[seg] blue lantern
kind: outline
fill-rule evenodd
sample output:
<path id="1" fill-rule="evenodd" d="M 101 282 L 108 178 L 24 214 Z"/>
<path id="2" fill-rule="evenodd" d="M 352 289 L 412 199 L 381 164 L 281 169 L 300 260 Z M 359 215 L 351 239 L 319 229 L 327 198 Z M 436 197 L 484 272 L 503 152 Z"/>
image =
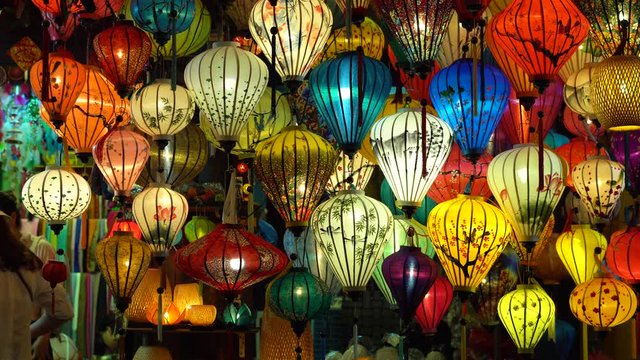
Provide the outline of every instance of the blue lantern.
<path id="1" fill-rule="evenodd" d="M 132 0 L 130 6 L 131 13 L 135 24 L 145 31 L 153 34 L 154 38 L 161 46 L 167 43 L 171 35 L 185 31 L 191 24 L 195 17 L 195 0 Z"/>
<path id="2" fill-rule="evenodd" d="M 376 118 L 381 111 L 389 94 L 391 86 L 391 75 L 387 67 L 381 62 L 365 56 L 360 52 L 348 52 L 340 55 L 335 59 L 324 62 L 311 72 L 309 80 L 309 86 L 315 103 L 320 115 L 337 141 L 340 147 L 350 157 L 358 151 L 364 138 L 369 132 Z"/>
<path id="3" fill-rule="evenodd" d="M 471 161 L 476 161 L 484 152 L 490 138 L 497 126 L 508 103 L 511 87 L 507 78 L 502 71 L 496 67 L 477 60 L 467 59 L 460 59 L 443 69 L 434 76 L 430 86 L 430 96 L 433 104 L 438 114 L 454 131 L 457 142 L 461 149 L 464 156 Z"/>

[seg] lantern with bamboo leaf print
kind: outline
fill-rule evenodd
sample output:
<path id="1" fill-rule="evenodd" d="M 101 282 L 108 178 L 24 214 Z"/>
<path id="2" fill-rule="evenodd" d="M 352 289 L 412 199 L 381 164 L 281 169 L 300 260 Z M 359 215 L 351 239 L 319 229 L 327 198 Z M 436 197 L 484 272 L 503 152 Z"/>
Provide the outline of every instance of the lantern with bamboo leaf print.
<path id="1" fill-rule="evenodd" d="M 377 25 L 375 21 L 366 16 L 361 24 L 352 24 L 350 29 L 351 31 L 351 38 L 347 37 L 347 26 L 332 31 L 325 46 L 321 60 L 322 62 L 333 59 L 341 53 L 355 51 L 360 47 L 363 49 L 363 54 L 366 56 L 376 60 L 381 60 L 383 54 L 385 43 L 385 37 L 381 28 Z"/>
<path id="2" fill-rule="evenodd" d="M 40 60 L 33 65 L 30 70 L 29 77 L 31 87 L 36 96 L 41 100 L 42 105 L 46 110 L 55 129 L 59 129 L 63 125 L 81 92 L 85 86 L 87 74 L 84 65 L 69 58 L 58 56 L 51 56 L 47 58 L 46 65 L 44 60 Z"/>
<path id="3" fill-rule="evenodd" d="M 572 225 L 571 230 L 563 232 L 558 238 L 556 242 L 556 248 L 558 255 L 576 284 L 580 284 L 594 278 L 600 270 L 600 264 L 604 258 L 607 247 L 607 240 L 603 235 L 596 231 L 591 229 L 589 225 Z"/>
<path id="4" fill-rule="evenodd" d="M 467 292 L 475 292 L 477 287 L 489 271 L 509 241 L 512 234 L 511 227 L 502 211 L 496 207 L 485 202 L 483 198 L 466 195 L 460 195 L 455 199 L 446 201 L 437 205 L 430 213 L 427 225 L 430 237 L 447 276 L 456 290 Z"/>
<path id="5" fill-rule="evenodd" d="M 343 290 L 349 293 L 361 292 L 365 290 L 367 283 L 371 277 L 376 263 L 382 254 L 392 228 L 392 215 L 383 203 L 364 195 L 364 192 L 356 190 L 345 190 L 319 205 L 313 213 L 310 221 L 318 244 L 329 261 L 331 267 L 343 286 Z"/>
<path id="6" fill-rule="evenodd" d="M 615 54 L 623 40 L 624 44 L 623 54 L 632 55 L 637 55 L 640 51 L 640 28 L 638 25 L 638 19 L 640 16 L 640 8 L 635 0 L 603 0 L 599 1 L 577 0 L 575 2 L 577 6 L 591 23 L 591 38 L 595 47 L 600 51 L 604 57 L 609 57 Z"/>
<path id="7" fill-rule="evenodd" d="M 591 104 L 591 81 L 594 70 L 597 64 L 593 63 L 587 63 L 583 68 L 570 75 L 565 84 L 563 93 L 564 101 L 569 108 L 583 117 L 587 119 L 595 119 L 595 116 L 593 108 Z"/>
<path id="8" fill-rule="evenodd" d="M 381 16 L 393 39 L 388 39 L 395 47 L 395 52 L 399 60 L 399 67 L 413 72 L 423 77 L 432 69 L 445 33 L 447 32 L 453 12 L 453 0 L 424 1 L 392 0 L 377 0 L 376 3 Z"/>
<path id="9" fill-rule="evenodd" d="M 206 6 L 204 6 L 201 0 L 193 0 L 195 7 L 195 16 L 193 20 L 186 30 L 180 32 L 176 31 L 175 42 L 176 40 L 175 53 L 176 57 L 183 57 L 191 55 L 200 50 L 207 44 L 211 30 L 211 16 Z M 171 37 L 166 44 L 160 44 L 155 38 L 152 44 L 153 48 L 152 53 L 157 57 L 168 57 L 172 55 L 173 47 L 173 40 Z"/>
<path id="10" fill-rule="evenodd" d="M 519 354 L 533 354 L 536 346 L 545 332 L 550 328 L 555 328 L 555 305 L 553 299 L 539 285 L 526 284 L 528 285 L 518 285 L 516 289 L 508 293 L 499 300 L 498 307 L 498 314 L 502 323 L 506 329 L 517 348 Z"/>
<path id="11" fill-rule="evenodd" d="M 103 276 L 111 292 L 116 298 L 116 305 L 118 309 L 123 314 L 129 305 L 135 291 L 146 273 L 150 263 L 151 257 L 151 250 L 149 245 L 135 238 L 131 232 L 121 232 L 119 231 L 99 242 L 96 248 L 96 261 Z"/>
<path id="12" fill-rule="evenodd" d="M 564 181 L 566 172 L 562 159 L 552 151 L 545 148 L 541 154 L 539 147 L 531 144 L 517 146 L 511 150 L 500 153 L 491 161 L 487 174 L 487 182 L 500 207 L 504 212 L 512 226 L 517 240 L 524 245 L 527 251 L 531 250 L 540 237 L 564 190 Z"/>
<path id="13" fill-rule="evenodd" d="M 595 156 L 578 164 L 573 168 L 572 177 L 575 190 L 580 196 L 581 201 L 586 207 L 592 217 L 604 221 L 608 221 L 611 217 L 618 201 L 625 187 L 625 170 L 622 165 L 614 161 L 610 160 L 605 156 Z"/>
<path id="14" fill-rule="evenodd" d="M 472 161 L 476 161 L 482 154 L 486 148 L 492 133 L 494 132 L 508 102 L 511 87 L 507 78 L 497 67 L 470 59 L 462 59 L 441 70 L 434 77 L 430 89 L 430 96 L 438 115 L 453 129 L 458 144 L 464 156 Z"/>
<path id="15" fill-rule="evenodd" d="M 489 29 L 496 44 L 500 48 L 523 69 L 538 89 L 541 94 L 557 74 L 560 69 L 569 59 L 589 33 L 589 23 L 586 18 L 572 2 L 560 4 L 550 0 L 535 1 L 531 0 L 515 0 L 503 11 L 495 16 L 489 24 Z M 548 31 L 554 28 L 558 31 Z"/>
<path id="16" fill-rule="evenodd" d="M 296 89 L 319 57 L 322 55 L 322 51 L 330 34 L 333 21 L 333 17 L 330 10 L 322 0 L 259 0 L 255 4 L 249 17 L 249 29 L 254 40 L 286 84 L 292 89 Z M 272 32 L 273 27 L 278 31 L 274 35 Z"/>
<path id="17" fill-rule="evenodd" d="M 637 310 L 637 298 L 633 288 L 623 282 L 616 279 L 611 276 L 601 276 L 579 284 L 572 292 L 569 301 L 571 311 L 576 318 L 582 322 L 593 327 L 597 330 L 605 330 L 619 325 L 626 322 L 634 316 Z"/>
<path id="18" fill-rule="evenodd" d="M 334 194 L 342 190 L 349 190 L 351 185 L 357 190 L 365 190 L 366 187 L 373 174 L 376 165 L 372 163 L 358 151 L 351 158 L 341 151 L 335 169 L 327 184 L 326 189 L 330 194 Z"/>
<path id="19" fill-rule="evenodd" d="M 168 42 L 172 34 L 180 33 L 188 29 L 194 19 L 196 7 L 194 0 L 132 0 L 130 6 L 132 16 L 137 25 L 144 30 L 154 35 L 154 38 L 161 47 Z"/>
<path id="20" fill-rule="evenodd" d="M 448 279 L 444 276 L 438 276 L 421 302 L 418 307 L 415 314 L 415 318 L 425 335 L 435 335 L 439 324 L 448 310 L 453 298 L 453 288 Z"/>
<path id="21" fill-rule="evenodd" d="M 421 205 L 427 191 L 434 181 L 450 153 L 454 135 L 448 125 L 440 119 L 423 111 L 412 109 L 402 109 L 398 113 L 383 118 L 374 124 L 370 136 L 374 152 L 379 165 L 397 200 L 397 204 L 410 218 Z"/>
<path id="22" fill-rule="evenodd" d="M 638 258 L 640 255 L 640 227 L 636 226 L 629 226 L 627 229 L 614 232 L 611 236 L 610 242 L 606 252 L 606 259 L 607 265 L 615 275 L 628 282 L 634 284 L 640 282 L 640 262 Z"/>
<path id="23" fill-rule="evenodd" d="M 640 94 L 640 57 L 629 55 L 611 56 L 604 60 L 595 67 L 591 80 L 591 103 L 595 116 L 604 128 L 613 131 L 627 131 L 640 129 L 640 109 L 637 105 Z"/>
<path id="24" fill-rule="evenodd" d="M 135 27 L 132 21 L 119 21 L 115 25 L 104 30 L 96 35 L 93 41 L 93 47 L 98 61 L 103 69 L 105 77 L 112 82 L 121 98 L 124 98 L 128 96 L 137 82 L 151 54 L 152 46 L 151 40 L 145 32 Z"/>
<path id="25" fill-rule="evenodd" d="M 256 177 L 261 182 L 264 192 L 280 214 L 286 225 L 290 229 L 297 235 L 301 234 L 302 230 L 307 227 L 311 214 L 315 208 L 332 173 L 337 159 L 337 155 L 331 144 L 321 137 L 298 126 L 290 126 L 283 129 L 281 133 L 258 144 L 256 149 L 255 168 Z"/>
<path id="26" fill-rule="evenodd" d="M 185 197 L 165 186 L 151 183 L 142 192 L 135 196 L 132 206 L 133 215 L 136 221 L 139 225 L 145 240 L 151 247 L 153 257 L 165 258 L 168 250 L 174 243 L 178 232 L 185 223 L 189 208 Z"/>

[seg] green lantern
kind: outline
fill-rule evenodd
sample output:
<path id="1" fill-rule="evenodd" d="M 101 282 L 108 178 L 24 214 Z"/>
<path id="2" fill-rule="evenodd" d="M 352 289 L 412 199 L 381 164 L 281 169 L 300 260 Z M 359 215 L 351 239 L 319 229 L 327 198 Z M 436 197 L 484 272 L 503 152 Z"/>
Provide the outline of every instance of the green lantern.
<path id="1" fill-rule="evenodd" d="M 224 323 L 228 325 L 232 325 L 238 327 L 244 327 L 248 326 L 251 322 L 252 318 L 252 314 L 250 308 L 244 303 L 240 303 L 230 302 L 225 308 L 223 312 L 223 319 Z"/>
<path id="2" fill-rule="evenodd" d="M 200 239 L 214 230 L 216 224 L 204 216 L 193 216 L 191 220 L 185 224 L 183 231 L 186 238 L 190 243 L 192 243 Z"/>

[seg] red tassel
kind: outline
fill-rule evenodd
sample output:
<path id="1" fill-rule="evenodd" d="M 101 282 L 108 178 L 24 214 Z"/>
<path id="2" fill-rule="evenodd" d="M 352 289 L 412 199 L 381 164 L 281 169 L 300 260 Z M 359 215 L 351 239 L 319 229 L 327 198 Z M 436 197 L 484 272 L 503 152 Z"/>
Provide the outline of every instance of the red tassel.
<path id="1" fill-rule="evenodd" d="M 427 102 L 424 98 L 421 102 L 422 108 L 421 142 L 422 158 L 422 176 L 423 178 L 427 176 L 427 157 L 426 130 L 427 124 L 426 117 L 426 108 Z"/>
<path id="2" fill-rule="evenodd" d="M 357 71 L 358 91 L 358 126 L 363 126 L 363 102 L 364 98 L 363 93 L 363 60 L 364 62 L 363 55 L 363 51 L 362 47 L 358 47 L 357 51 L 358 55 L 358 67 Z"/>

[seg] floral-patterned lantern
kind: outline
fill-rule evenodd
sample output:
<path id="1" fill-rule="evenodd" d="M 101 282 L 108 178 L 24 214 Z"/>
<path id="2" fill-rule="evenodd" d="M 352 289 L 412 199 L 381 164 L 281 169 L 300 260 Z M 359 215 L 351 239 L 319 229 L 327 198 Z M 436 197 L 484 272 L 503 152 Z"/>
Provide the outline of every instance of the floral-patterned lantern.
<path id="1" fill-rule="evenodd" d="M 605 221 L 611 218 L 617 202 L 625 188 L 625 170 L 622 165 L 614 161 L 610 160 L 605 156 L 595 156 L 576 165 L 573 170 L 572 175 L 575 190 L 580 196 L 582 202 L 593 217 Z"/>
<path id="2" fill-rule="evenodd" d="M 563 233 L 559 236 L 556 242 L 556 248 L 558 255 L 576 284 L 580 284 L 594 278 L 600 270 L 600 265 L 605 256 L 607 248 L 607 240 L 603 235 L 596 231 L 591 229 L 589 225 L 572 225 L 570 230 Z"/>
<path id="3" fill-rule="evenodd" d="M 438 276 L 418 307 L 415 314 L 415 318 L 425 335 L 433 335 L 437 333 L 437 329 L 440 322 L 446 314 L 453 299 L 453 287 L 447 278 L 443 276 Z"/>
<path id="4" fill-rule="evenodd" d="M 342 190 L 349 190 L 352 184 L 356 190 L 365 190 L 366 187 L 373 174 L 376 165 L 372 163 L 359 152 L 355 153 L 352 158 L 341 152 L 339 156 L 335 169 L 327 184 L 326 189 L 329 193 L 334 194 Z"/>
<path id="5" fill-rule="evenodd" d="M 574 138 L 570 140 L 570 142 L 555 149 L 556 154 L 562 157 L 566 162 L 568 171 L 566 183 L 568 187 L 573 188 L 572 170 L 577 164 L 587 160 L 589 158 L 598 155 L 599 150 L 597 143 L 589 139 Z"/>
<path id="6" fill-rule="evenodd" d="M 635 292 L 630 286 L 621 281 L 617 280 L 612 277 L 597 277 L 593 279 L 579 284 L 572 292 L 569 301 L 570 308 L 575 317 L 584 323 L 592 326 L 598 330 L 608 329 L 624 323 L 636 314 L 638 304 Z"/>
<path id="7" fill-rule="evenodd" d="M 611 236 L 610 242 L 607 248 L 606 255 L 606 263 L 613 273 L 629 283 L 636 283 L 640 282 L 640 261 L 638 257 L 640 256 L 640 227 L 636 226 L 631 226 L 626 229 L 614 232 Z"/>
<path id="8" fill-rule="evenodd" d="M 357 51 L 358 47 L 362 47 L 364 55 L 376 60 L 381 60 L 383 54 L 385 42 L 385 37 L 381 28 L 377 25 L 375 21 L 366 16 L 361 24 L 351 24 L 351 38 L 347 38 L 347 26 L 332 31 L 326 44 L 320 61 L 323 62 L 335 58 L 338 54 L 351 51 Z"/>
<path id="9" fill-rule="evenodd" d="M 161 46 L 167 43 L 172 34 L 180 33 L 188 29 L 195 17 L 195 12 L 196 8 L 194 0 L 132 0 L 130 4 L 130 8 L 132 16 L 137 25 L 144 30 L 154 35 L 154 38 Z"/>

